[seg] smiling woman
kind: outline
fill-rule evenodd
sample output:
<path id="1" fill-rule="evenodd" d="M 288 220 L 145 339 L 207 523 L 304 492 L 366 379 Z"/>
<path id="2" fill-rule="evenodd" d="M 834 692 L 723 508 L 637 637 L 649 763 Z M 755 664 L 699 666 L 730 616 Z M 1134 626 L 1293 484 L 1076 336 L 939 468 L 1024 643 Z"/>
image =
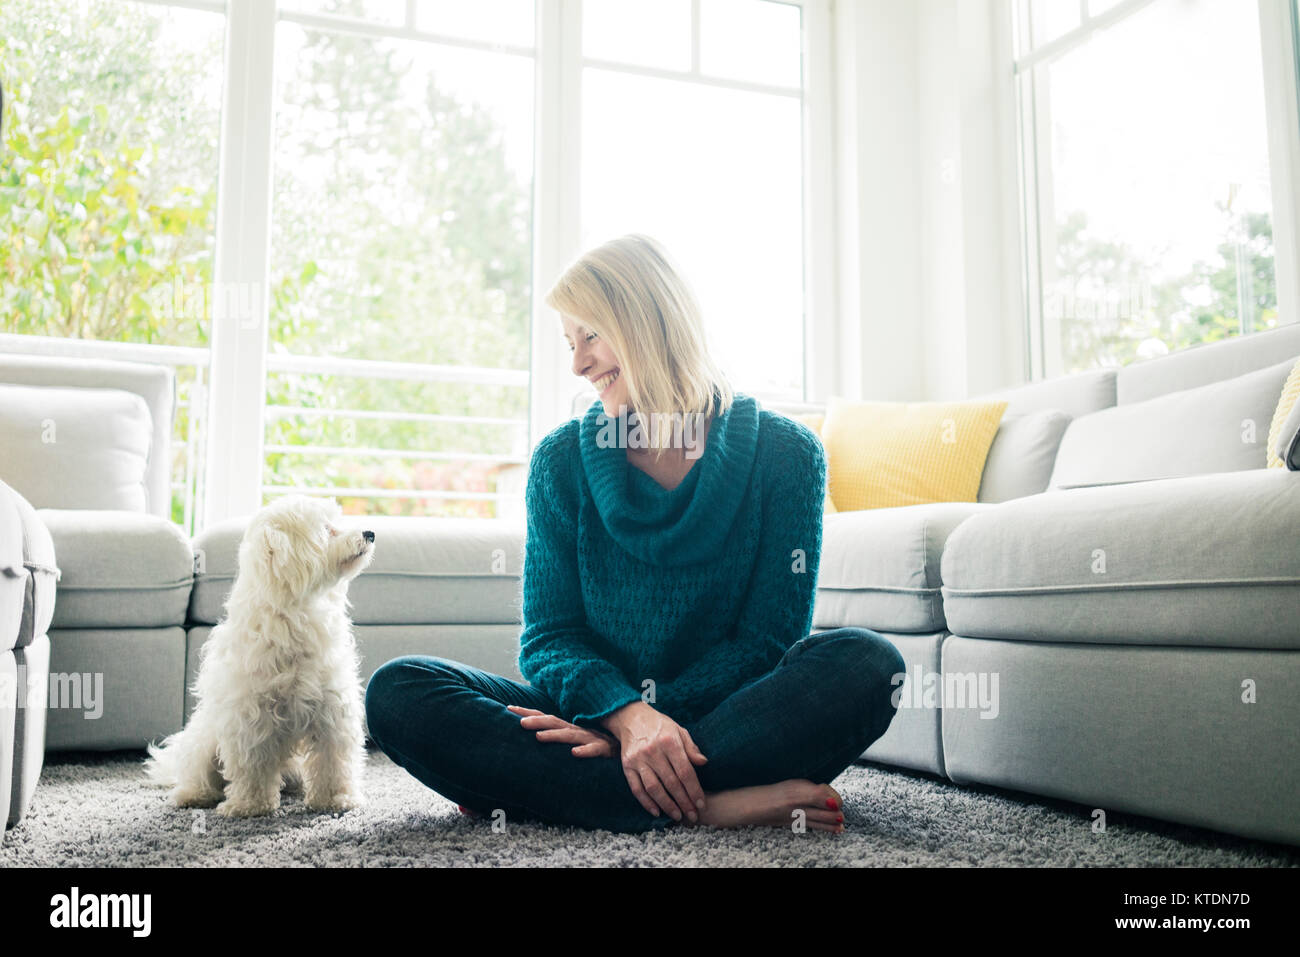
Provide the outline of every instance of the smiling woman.
<path id="1" fill-rule="evenodd" d="M 607 414 L 613 417 L 635 409 L 647 423 L 651 414 L 660 413 L 666 426 L 673 414 L 708 413 L 715 394 L 724 410 L 734 401 L 734 393 L 721 370 L 708 352 L 702 314 L 693 290 L 680 279 L 680 270 L 660 243 L 643 234 L 631 234 L 592 250 L 567 271 L 546 297 L 546 304 L 560 313 L 566 339 L 573 354 L 573 374 L 587 378 L 596 387 Z M 656 459 L 667 451 L 668 431 L 665 427 L 649 437 Z M 579 341 L 591 349 L 579 348 Z"/>
<path id="2" fill-rule="evenodd" d="M 574 374 L 602 386 L 600 403 L 546 435 L 532 455 L 526 493 L 527 519 L 519 666 L 527 685 L 444 658 L 406 655 L 378 669 L 365 698 L 370 735 L 397 763 L 466 810 L 618 831 L 643 831 L 679 822 L 722 827 L 759 825 L 840 832 L 844 828 L 839 796 L 829 783 L 887 729 L 895 712 L 891 690 L 904 662 L 895 647 L 876 632 L 851 627 L 809 634 L 821 547 L 826 458 L 818 436 L 797 421 L 762 409 L 753 396 L 733 391 L 708 354 L 700 309 L 663 247 L 648 236 L 632 233 L 593 249 L 568 268 L 545 299 L 562 317 Z M 674 444 L 671 415 L 703 415 L 708 429 L 703 453 L 689 460 Z M 609 439 L 633 418 L 652 421 L 646 451 Z M 671 414 L 658 428 L 648 416 Z"/>
<path id="3" fill-rule="evenodd" d="M 728 382 L 708 352 L 701 310 L 692 289 L 680 279 L 680 271 L 660 242 L 641 234 L 631 234 L 592 251 L 569 270 L 547 297 L 547 304 L 560 313 L 565 338 L 573 355 L 572 372 L 591 381 L 609 418 L 620 423 L 632 420 L 631 441 L 625 444 L 628 461 L 668 490 L 678 487 L 700 454 L 696 442 L 706 435 L 715 398 L 723 411 L 735 400 Z M 676 323 L 665 322 L 667 312 L 679 317 Z M 659 356 L 672 356 L 672 363 L 661 362 Z M 624 428 L 618 437 L 625 440 L 630 433 Z"/>

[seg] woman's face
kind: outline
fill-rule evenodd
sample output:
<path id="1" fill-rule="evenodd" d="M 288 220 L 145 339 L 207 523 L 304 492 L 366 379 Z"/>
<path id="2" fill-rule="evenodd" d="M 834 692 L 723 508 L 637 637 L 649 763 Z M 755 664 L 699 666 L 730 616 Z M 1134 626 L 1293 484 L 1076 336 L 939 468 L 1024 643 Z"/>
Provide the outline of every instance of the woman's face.
<path id="1" fill-rule="evenodd" d="M 618 359 L 608 345 L 580 321 L 564 314 L 562 321 L 564 335 L 572 354 L 572 370 L 574 374 L 585 378 L 599 394 L 607 416 L 618 417 L 620 407 L 631 408 L 627 385 Z"/>

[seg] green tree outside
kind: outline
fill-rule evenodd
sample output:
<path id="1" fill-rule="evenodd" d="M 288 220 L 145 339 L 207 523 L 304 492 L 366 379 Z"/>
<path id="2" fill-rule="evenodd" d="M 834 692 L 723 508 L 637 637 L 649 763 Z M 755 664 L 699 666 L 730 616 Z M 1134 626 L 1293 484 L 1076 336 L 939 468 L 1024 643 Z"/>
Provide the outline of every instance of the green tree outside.
<path id="1" fill-rule="evenodd" d="M 1195 263 L 1187 274 L 1157 281 L 1158 266 L 1126 244 L 1089 235 L 1086 214 L 1077 210 L 1064 217 L 1057 227 L 1056 275 L 1060 278 L 1045 298 L 1045 311 L 1059 322 L 1062 355 L 1067 374 L 1103 367 L 1118 367 L 1143 358 L 1140 349 L 1149 340 L 1159 340 L 1170 352 L 1241 333 L 1238 293 L 1238 250 L 1247 278 L 1248 332 L 1261 331 L 1276 326 L 1278 318 L 1271 217 L 1267 213 L 1251 212 L 1242 217 L 1242 242 L 1226 240 L 1218 246 L 1214 259 Z"/>

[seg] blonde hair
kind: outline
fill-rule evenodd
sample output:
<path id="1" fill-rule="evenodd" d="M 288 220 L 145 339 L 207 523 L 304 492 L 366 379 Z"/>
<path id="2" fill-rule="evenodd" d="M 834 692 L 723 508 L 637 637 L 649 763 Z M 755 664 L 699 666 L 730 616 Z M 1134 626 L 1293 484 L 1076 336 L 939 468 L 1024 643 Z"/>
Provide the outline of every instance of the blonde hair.
<path id="1" fill-rule="evenodd" d="M 735 391 L 708 352 L 701 310 L 696 297 L 662 244 L 647 235 L 635 233 L 616 238 L 588 251 L 571 264 L 543 299 L 555 311 L 575 318 L 605 341 L 619 358 L 622 378 L 626 379 L 632 411 L 636 412 L 657 460 L 668 447 L 674 420 L 694 413 L 713 414 L 715 399 L 719 416 L 734 402 Z"/>

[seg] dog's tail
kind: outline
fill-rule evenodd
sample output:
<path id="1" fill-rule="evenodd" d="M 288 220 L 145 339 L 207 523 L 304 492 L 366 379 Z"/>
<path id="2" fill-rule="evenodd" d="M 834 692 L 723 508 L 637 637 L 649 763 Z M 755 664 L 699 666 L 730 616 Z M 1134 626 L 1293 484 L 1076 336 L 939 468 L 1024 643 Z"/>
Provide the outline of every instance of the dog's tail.
<path id="1" fill-rule="evenodd" d="M 148 781 L 157 786 L 172 787 L 178 783 L 181 754 L 185 746 L 185 731 L 183 730 L 166 737 L 160 744 L 148 743 L 147 748 L 148 755 L 144 763 L 144 773 Z"/>
<path id="2" fill-rule="evenodd" d="M 166 738 L 160 745 L 151 742 L 147 746 L 148 757 L 144 760 L 144 773 L 147 780 L 151 783 L 158 786 L 173 786 L 176 782 L 176 773 L 173 747 L 175 735 Z"/>

